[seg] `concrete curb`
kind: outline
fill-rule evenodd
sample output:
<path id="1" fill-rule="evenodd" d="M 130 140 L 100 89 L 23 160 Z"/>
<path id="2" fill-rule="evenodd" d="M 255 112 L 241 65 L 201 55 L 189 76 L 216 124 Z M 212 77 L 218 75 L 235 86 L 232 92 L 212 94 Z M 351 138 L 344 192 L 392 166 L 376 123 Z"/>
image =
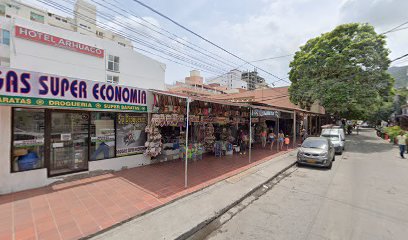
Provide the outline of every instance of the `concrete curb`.
<path id="1" fill-rule="evenodd" d="M 235 207 L 244 200 L 262 188 L 266 184 L 279 176 L 285 172 L 296 164 L 296 162 L 293 162 L 288 166 L 281 170 L 277 173 L 248 192 L 237 200 L 227 206 L 220 211 L 215 214 L 214 216 L 203 221 L 193 228 L 176 238 L 176 240 L 184 240 L 188 239 L 205 227 L 218 218 L 230 210 Z"/>

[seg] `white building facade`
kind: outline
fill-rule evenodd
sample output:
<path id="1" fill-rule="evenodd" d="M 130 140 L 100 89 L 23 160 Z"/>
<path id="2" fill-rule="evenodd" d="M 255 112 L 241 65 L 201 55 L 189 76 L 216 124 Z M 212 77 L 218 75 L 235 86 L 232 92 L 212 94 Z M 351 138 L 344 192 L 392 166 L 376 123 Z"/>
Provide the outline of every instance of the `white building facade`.
<path id="1" fill-rule="evenodd" d="M 235 69 L 223 75 L 214 78 L 208 79 L 207 78 L 207 83 L 211 84 L 212 83 L 217 83 L 221 85 L 222 86 L 226 86 L 228 90 L 233 89 L 247 89 L 247 82 L 241 80 L 242 72 L 238 70 Z"/>
<path id="2" fill-rule="evenodd" d="M 99 170 L 117 170 L 149 164 L 151 160 L 142 154 L 146 140 L 144 129 L 149 120 L 153 99 L 149 89 L 164 90 L 165 64 L 133 51 L 129 41 L 123 39 L 116 41 L 83 32 L 73 29 L 68 20 L 66 26 L 64 19 L 27 6 L 17 4 L 13 1 L 0 1 L 0 137 L 0 152 L 2 152 L 0 175 L 0 194 L 8 193 L 47 185 L 68 175 Z"/>

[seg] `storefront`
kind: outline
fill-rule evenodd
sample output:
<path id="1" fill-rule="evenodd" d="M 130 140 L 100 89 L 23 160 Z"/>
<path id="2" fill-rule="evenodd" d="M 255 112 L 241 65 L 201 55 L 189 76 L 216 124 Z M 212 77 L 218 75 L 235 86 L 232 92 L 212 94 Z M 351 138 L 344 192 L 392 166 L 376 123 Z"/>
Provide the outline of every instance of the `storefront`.
<path id="1" fill-rule="evenodd" d="M 194 161 L 203 159 L 206 156 L 214 156 L 221 157 L 227 155 L 231 155 L 235 152 L 238 153 L 240 136 L 242 131 L 249 135 L 249 105 L 231 103 L 223 101 L 215 101 L 206 98 L 192 97 L 186 97 L 156 92 L 154 95 L 154 103 L 151 123 L 158 130 L 159 134 L 154 135 L 161 137 L 162 145 L 162 149 L 158 150 L 155 146 L 156 153 L 161 150 L 161 153 L 157 155 L 158 161 L 164 161 L 187 158 Z M 189 111 L 187 114 L 187 99 L 189 99 Z M 188 114 L 188 127 L 186 120 Z M 153 143 L 147 143 L 148 146 Z M 188 143 L 186 146 L 186 139 Z"/>
<path id="2" fill-rule="evenodd" d="M 52 177 L 86 171 L 105 170 L 115 170 L 149 164 L 151 159 L 143 155 L 145 151 L 146 134 L 145 129 L 149 121 L 149 106 L 152 102 L 152 94 L 147 90 L 130 87 L 114 85 L 103 82 L 91 81 L 0 67 L 0 119 L 2 137 L 0 150 L 11 155 L 4 155 L 1 160 L 3 166 L 11 166 L 0 173 L 0 192 L 10 192 L 44 185 L 58 179 Z"/>

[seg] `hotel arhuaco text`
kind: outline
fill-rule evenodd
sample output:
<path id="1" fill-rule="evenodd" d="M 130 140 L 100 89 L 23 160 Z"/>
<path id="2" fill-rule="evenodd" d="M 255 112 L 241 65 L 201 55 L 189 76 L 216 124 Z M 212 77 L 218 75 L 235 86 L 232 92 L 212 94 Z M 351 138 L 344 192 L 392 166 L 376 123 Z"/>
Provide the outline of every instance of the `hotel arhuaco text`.
<path id="1" fill-rule="evenodd" d="M 108 83 L 71 78 L 47 74 L 7 68 L 5 67 L 0 67 L 0 105 L 37 105 L 76 108 L 94 108 L 108 110 L 108 109 L 117 110 L 142 111 L 141 112 L 147 111 L 147 96 L 148 92 L 146 90 L 130 87 L 108 84 Z"/>
<path id="2" fill-rule="evenodd" d="M 94 56 L 96 57 L 103 58 L 104 56 L 104 50 L 84 44 L 73 41 L 55 36 L 45 33 L 26 28 L 19 26 L 15 26 L 15 31 L 16 37 L 28 40 L 37 42 L 55 47 L 62 48 L 73 51 Z"/>

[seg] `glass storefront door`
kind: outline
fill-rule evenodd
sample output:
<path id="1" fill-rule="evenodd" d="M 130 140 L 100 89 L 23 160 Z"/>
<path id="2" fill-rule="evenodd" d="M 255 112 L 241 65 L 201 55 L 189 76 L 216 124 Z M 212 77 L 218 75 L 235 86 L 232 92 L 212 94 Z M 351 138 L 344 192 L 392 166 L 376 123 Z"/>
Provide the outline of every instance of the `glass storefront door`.
<path id="1" fill-rule="evenodd" d="M 88 168 L 88 159 L 89 149 L 88 151 L 89 127 L 90 115 L 86 112 L 56 111 L 51 111 L 51 125 L 50 129 L 49 168 L 49 175 L 52 176 L 87 170 Z"/>

